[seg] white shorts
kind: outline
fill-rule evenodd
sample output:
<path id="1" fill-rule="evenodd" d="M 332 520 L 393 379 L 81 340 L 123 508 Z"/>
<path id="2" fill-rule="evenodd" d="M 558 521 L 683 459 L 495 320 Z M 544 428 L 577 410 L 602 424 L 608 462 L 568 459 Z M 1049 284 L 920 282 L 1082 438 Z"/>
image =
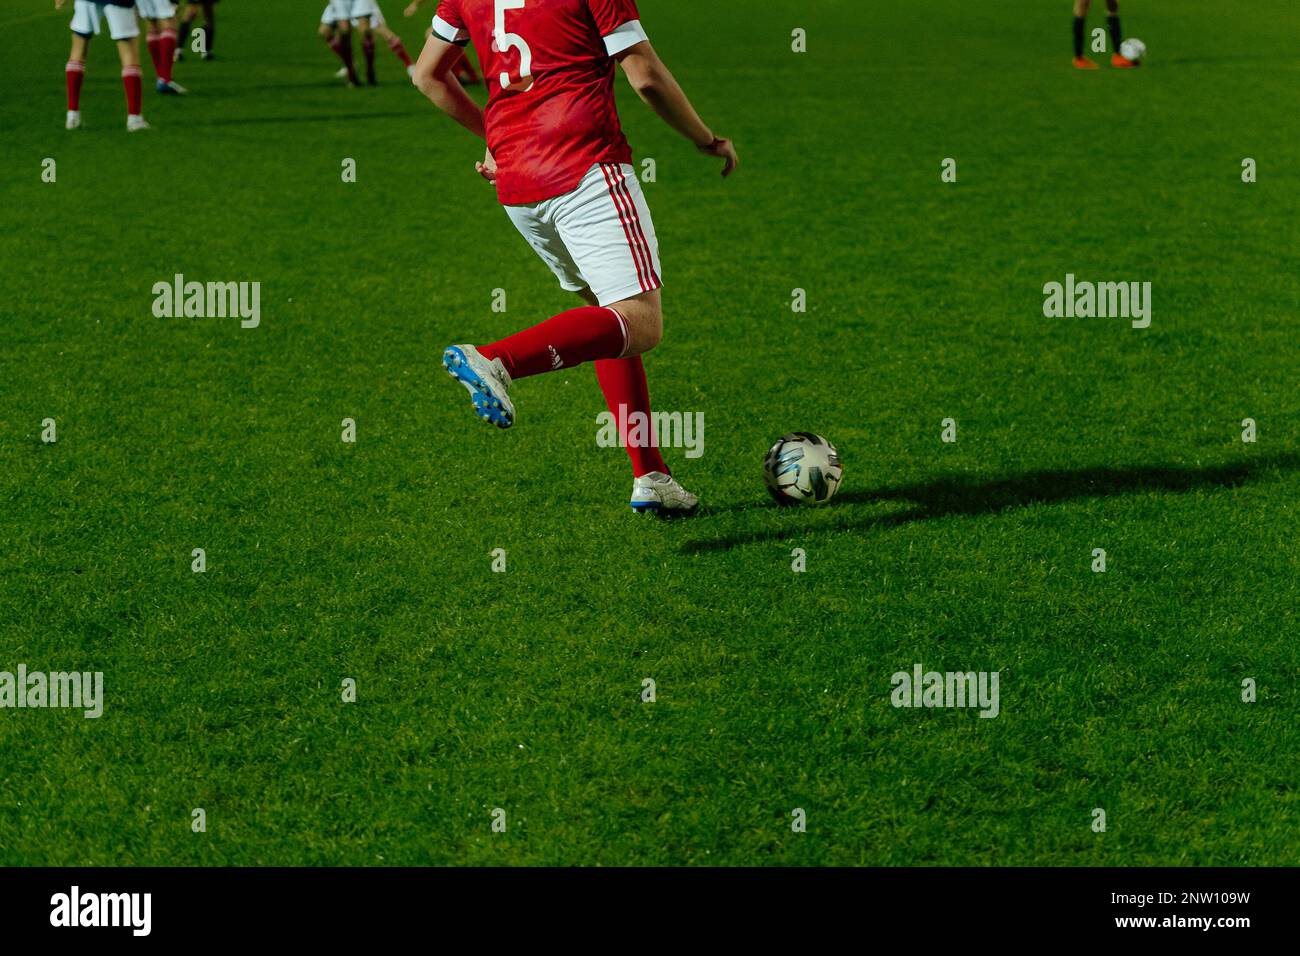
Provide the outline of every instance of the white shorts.
<path id="1" fill-rule="evenodd" d="M 365 17 L 372 17 L 378 12 L 374 0 L 329 0 L 321 18 L 322 23 L 336 23 L 342 21 L 349 21 Z"/>
<path id="2" fill-rule="evenodd" d="M 371 0 L 371 5 L 374 11 L 370 16 L 371 27 L 376 27 L 385 26 L 386 22 L 378 3 L 377 0 Z M 353 26 L 359 26 L 358 19 L 358 15 L 354 15 L 352 22 Z"/>
<path id="3" fill-rule="evenodd" d="M 658 242 L 650 213 L 632 165 L 603 163 L 592 166 L 572 192 L 536 203 L 503 207 L 512 222 L 558 279 L 562 289 L 576 292 L 589 288 L 602 307 L 662 287 Z"/>
<path id="4" fill-rule="evenodd" d="M 107 18 L 110 36 L 114 40 L 128 40 L 138 37 L 139 32 L 134 8 L 114 6 L 83 0 L 75 0 L 73 17 L 71 23 L 71 31 L 86 37 L 99 35 L 101 18 Z"/>
<path id="5" fill-rule="evenodd" d="M 176 16 L 176 4 L 168 0 L 136 0 L 136 6 L 139 16 L 147 19 L 158 20 L 170 19 Z"/>

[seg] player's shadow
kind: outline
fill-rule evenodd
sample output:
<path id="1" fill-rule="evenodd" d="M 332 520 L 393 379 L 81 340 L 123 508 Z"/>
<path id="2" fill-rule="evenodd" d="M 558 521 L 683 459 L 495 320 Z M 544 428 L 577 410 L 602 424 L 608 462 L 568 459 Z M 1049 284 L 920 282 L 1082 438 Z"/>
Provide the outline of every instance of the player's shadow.
<path id="1" fill-rule="evenodd" d="M 729 550 L 743 545 L 817 533 L 879 530 L 951 516 L 985 515 L 1037 504 L 1052 504 L 1076 499 L 1109 497 L 1143 492 L 1182 493 L 1204 488 L 1230 488 L 1246 483 L 1273 469 L 1294 470 L 1300 467 L 1300 455 L 1289 453 L 1200 467 L 1161 465 L 1044 470 L 991 479 L 960 475 L 945 475 L 923 481 L 843 493 L 826 507 L 847 512 L 839 522 L 808 524 L 806 508 L 781 508 L 773 502 L 761 508 L 766 510 L 786 512 L 790 520 L 786 526 L 712 539 L 685 542 L 680 550 L 689 553 Z M 854 513 L 860 506 L 902 501 L 911 503 L 913 507 L 881 515 L 860 516 Z"/>

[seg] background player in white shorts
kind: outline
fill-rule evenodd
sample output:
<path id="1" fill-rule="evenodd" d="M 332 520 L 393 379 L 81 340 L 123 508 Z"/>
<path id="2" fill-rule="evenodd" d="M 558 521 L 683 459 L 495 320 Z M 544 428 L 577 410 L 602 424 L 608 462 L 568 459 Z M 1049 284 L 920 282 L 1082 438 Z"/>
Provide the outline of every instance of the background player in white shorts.
<path id="1" fill-rule="evenodd" d="M 173 65 L 178 43 L 176 5 L 170 0 L 135 0 L 137 12 L 148 24 L 146 42 L 156 73 L 156 90 L 167 95 L 178 95 L 186 93 L 186 89 L 173 81 Z"/>
<path id="2" fill-rule="evenodd" d="M 377 0 L 373 4 L 374 12 L 370 19 L 370 23 L 373 30 L 389 47 L 402 63 L 408 75 L 412 74 L 414 67 L 413 62 L 405 48 L 401 38 L 393 31 L 387 25 Z M 346 67 L 341 67 L 336 76 L 343 79 L 347 74 Z M 351 22 L 352 28 L 359 28 L 360 24 L 359 19 L 354 18 Z"/>
<path id="3" fill-rule="evenodd" d="M 72 36 L 70 56 L 65 68 L 67 92 L 67 111 L 65 127 L 70 130 L 81 126 L 80 99 L 85 70 L 86 57 L 92 37 L 99 34 L 102 20 L 107 20 L 110 36 L 116 43 L 122 70 L 121 74 L 127 102 L 127 131 L 136 131 L 150 128 L 141 115 L 142 79 L 138 53 L 138 28 L 133 0 L 75 0 L 71 24 Z M 62 10 L 66 5 L 66 0 L 55 0 L 55 10 Z"/>
<path id="4" fill-rule="evenodd" d="M 631 422 L 649 420 L 650 403 L 641 354 L 655 348 L 662 335 L 659 252 L 653 225 L 631 165 L 633 156 L 618 119 L 613 87 L 618 63 L 643 101 L 704 154 L 724 158 L 723 177 L 738 164 L 734 147 L 705 125 L 648 41 L 633 0 L 530 0 L 505 4 L 486 0 L 441 0 L 413 80 L 432 102 L 489 145 L 478 172 L 494 184 L 508 215 L 565 287 L 589 302 L 487 346 L 453 345 L 444 350 L 444 367 L 467 388 L 478 417 L 504 428 L 513 425 L 516 415 L 509 391 L 513 380 L 591 361 L 630 458 L 634 475 L 632 509 L 663 514 L 693 512 L 699 501 L 672 477 L 651 435 L 629 439 Z M 451 75 L 460 45 L 473 39 L 490 89 L 486 114 Z"/>
<path id="5" fill-rule="evenodd" d="M 363 47 L 367 62 L 367 78 L 370 85 L 375 85 L 374 66 L 374 42 L 370 21 L 375 12 L 374 0 L 330 0 L 321 16 L 320 34 L 343 63 L 349 85 L 361 86 L 354 64 L 352 46 L 352 27 L 354 22 L 363 35 Z"/>

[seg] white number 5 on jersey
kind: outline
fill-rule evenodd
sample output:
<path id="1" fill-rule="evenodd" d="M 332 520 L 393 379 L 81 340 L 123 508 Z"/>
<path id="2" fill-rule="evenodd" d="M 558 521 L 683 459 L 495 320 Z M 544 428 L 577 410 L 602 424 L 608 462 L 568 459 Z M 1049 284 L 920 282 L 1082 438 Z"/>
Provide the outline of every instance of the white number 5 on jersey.
<path id="1" fill-rule="evenodd" d="M 511 49 L 518 49 L 520 56 L 520 78 L 512 82 L 509 73 L 503 71 L 499 76 L 499 83 L 503 89 L 526 91 L 531 88 L 533 81 L 531 74 L 531 51 L 526 41 L 520 36 L 506 32 L 505 15 L 507 10 L 520 9 L 525 6 L 525 0 L 495 0 L 495 21 L 494 38 L 498 52 L 504 54 Z"/>

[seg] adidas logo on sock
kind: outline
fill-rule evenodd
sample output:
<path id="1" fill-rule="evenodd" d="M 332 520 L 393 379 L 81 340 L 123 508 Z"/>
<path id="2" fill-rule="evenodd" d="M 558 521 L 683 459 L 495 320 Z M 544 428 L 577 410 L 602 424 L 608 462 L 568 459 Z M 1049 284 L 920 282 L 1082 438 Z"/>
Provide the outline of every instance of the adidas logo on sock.
<path id="1" fill-rule="evenodd" d="M 552 370 L 557 370 L 563 367 L 564 363 L 562 358 L 556 349 L 552 346 L 547 345 L 547 348 L 551 355 L 551 360 Z"/>

